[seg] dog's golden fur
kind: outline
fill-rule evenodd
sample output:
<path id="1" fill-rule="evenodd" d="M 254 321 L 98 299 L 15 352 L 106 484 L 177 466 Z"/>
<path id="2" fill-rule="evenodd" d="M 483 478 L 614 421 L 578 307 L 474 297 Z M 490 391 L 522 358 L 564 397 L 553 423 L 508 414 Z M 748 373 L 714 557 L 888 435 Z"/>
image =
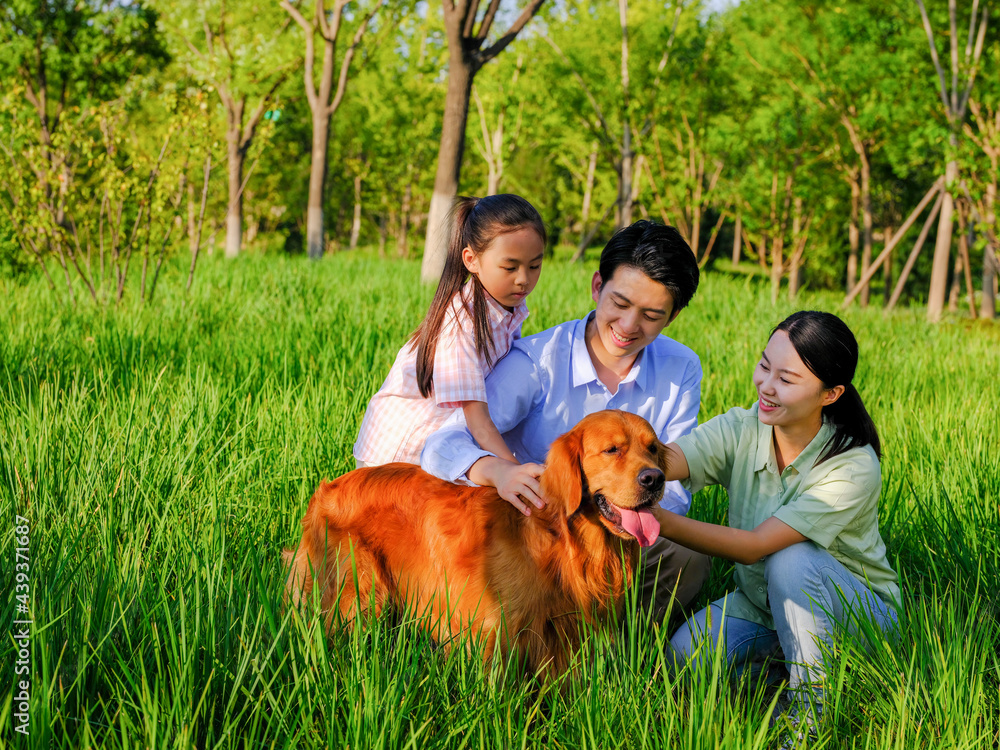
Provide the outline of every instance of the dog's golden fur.
<path id="1" fill-rule="evenodd" d="M 637 561 L 638 543 L 622 526 L 621 509 L 654 509 L 662 494 L 665 451 L 646 420 L 618 410 L 592 414 L 552 444 L 540 485 L 548 506 L 525 518 L 491 488 L 460 486 L 436 478 L 409 464 L 395 464 L 359 469 L 319 487 L 309 504 L 298 549 L 284 553 L 290 568 L 287 591 L 292 604 L 309 599 L 315 586 L 329 627 L 353 620 L 359 607 L 379 613 L 389 604 L 426 617 L 423 622 L 441 644 L 460 634 L 482 637 L 487 658 L 495 652 L 519 652 L 529 668 L 552 675 L 563 672 L 586 627 L 603 624 L 617 615 Z"/>

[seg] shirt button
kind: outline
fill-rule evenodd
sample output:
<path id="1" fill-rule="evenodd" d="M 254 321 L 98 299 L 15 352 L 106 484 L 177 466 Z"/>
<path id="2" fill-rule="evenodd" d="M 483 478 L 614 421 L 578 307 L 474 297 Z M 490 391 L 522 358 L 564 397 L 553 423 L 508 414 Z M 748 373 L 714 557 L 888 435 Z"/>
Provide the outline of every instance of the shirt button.
<path id="1" fill-rule="evenodd" d="M 763 593 L 764 591 L 764 587 L 760 586 L 758 586 L 757 589 L 759 593 Z"/>

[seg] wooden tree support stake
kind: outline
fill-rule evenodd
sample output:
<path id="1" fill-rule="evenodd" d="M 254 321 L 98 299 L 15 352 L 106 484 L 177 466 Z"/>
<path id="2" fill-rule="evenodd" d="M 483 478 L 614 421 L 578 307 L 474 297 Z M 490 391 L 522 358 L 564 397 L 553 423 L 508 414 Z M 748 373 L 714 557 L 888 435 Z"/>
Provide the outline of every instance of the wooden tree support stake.
<path id="1" fill-rule="evenodd" d="M 919 215 L 935 195 L 943 186 L 943 179 L 939 178 L 888 243 L 876 259 L 867 269 L 853 289 L 846 296 L 841 306 L 845 310 L 871 279 L 884 261 L 913 224 Z"/>
<path id="2" fill-rule="evenodd" d="M 699 263 L 699 268 L 703 267 L 707 262 L 711 252 L 717 239 L 722 225 L 727 216 L 726 211 L 722 211 L 712 231 L 705 251 Z M 692 248 L 696 255 L 697 255 L 697 248 Z"/>
<path id="3" fill-rule="evenodd" d="M 892 310 L 897 303 L 902 293 L 906 281 L 921 251 L 930 229 L 937 217 L 944 199 L 944 193 L 941 191 L 927 218 L 915 244 L 900 274 L 892 294 L 886 306 L 887 311 Z"/>
<path id="4" fill-rule="evenodd" d="M 611 203 L 606 209 L 601 217 L 586 235 L 582 237 L 577 250 L 573 257 L 571 262 L 582 262 L 587 248 L 601 226 L 605 222 L 611 211 L 618 203 Z"/>

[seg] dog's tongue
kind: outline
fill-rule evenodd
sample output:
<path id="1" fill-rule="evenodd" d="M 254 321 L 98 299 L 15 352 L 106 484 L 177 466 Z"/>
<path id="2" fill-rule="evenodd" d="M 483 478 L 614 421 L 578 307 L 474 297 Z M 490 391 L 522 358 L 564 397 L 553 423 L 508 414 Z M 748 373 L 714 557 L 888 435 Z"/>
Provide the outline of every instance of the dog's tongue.
<path id="1" fill-rule="evenodd" d="M 637 511 L 620 507 L 614 506 L 621 516 L 621 524 L 625 531 L 633 535 L 642 547 L 647 547 L 653 544 L 659 536 L 660 524 L 648 509 L 644 509 Z"/>

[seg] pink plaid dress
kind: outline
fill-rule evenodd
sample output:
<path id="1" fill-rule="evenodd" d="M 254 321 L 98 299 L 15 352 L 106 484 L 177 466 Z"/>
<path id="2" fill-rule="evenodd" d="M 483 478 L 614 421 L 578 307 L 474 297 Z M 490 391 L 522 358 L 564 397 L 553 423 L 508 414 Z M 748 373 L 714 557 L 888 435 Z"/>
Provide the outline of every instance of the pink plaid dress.
<path id="1" fill-rule="evenodd" d="M 432 395 L 426 399 L 420 395 L 416 375 L 416 347 L 408 343 L 401 349 L 384 383 L 368 404 L 353 452 L 355 459 L 370 466 L 393 462 L 420 463 L 420 454 L 427 437 L 436 430 L 466 401 L 486 401 L 485 377 L 491 369 L 476 351 L 472 316 L 461 298 L 467 298 L 471 307 L 470 283 L 466 283 L 461 294 L 456 294 L 443 322 L 435 354 Z M 489 297 L 487 307 L 494 345 L 494 363 L 508 352 L 514 340 L 520 337 L 522 324 L 529 314 L 524 302 L 511 312 Z"/>

